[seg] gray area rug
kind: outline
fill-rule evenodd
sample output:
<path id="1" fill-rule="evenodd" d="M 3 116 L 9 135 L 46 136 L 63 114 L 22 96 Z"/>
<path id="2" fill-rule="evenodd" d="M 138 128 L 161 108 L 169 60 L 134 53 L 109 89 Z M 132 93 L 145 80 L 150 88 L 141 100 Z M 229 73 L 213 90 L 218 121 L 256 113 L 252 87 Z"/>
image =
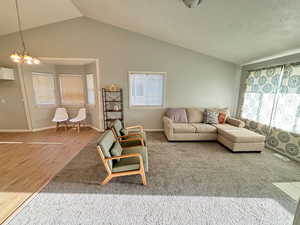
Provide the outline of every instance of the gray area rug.
<path id="1" fill-rule="evenodd" d="M 167 142 L 162 133 L 148 133 L 149 141 L 148 145 L 149 153 L 149 173 L 147 174 L 148 186 L 143 187 L 139 176 L 116 178 L 104 187 L 98 184 L 104 179 L 106 174 L 95 147 L 96 140 L 91 143 L 84 149 L 30 202 L 9 223 L 13 225 L 30 224 L 92 224 L 115 225 L 152 224 L 163 225 L 195 224 L 208 225 L 292 225 L 293 217 L 297 203 L 271 183 L 276 182 L 300 181 L 300 165 L 295 162 L 285 162 L 273 156 L 271 151 L 267 150 L 261 153 L 231 153 L 226 148 L 215 142 Z"/>

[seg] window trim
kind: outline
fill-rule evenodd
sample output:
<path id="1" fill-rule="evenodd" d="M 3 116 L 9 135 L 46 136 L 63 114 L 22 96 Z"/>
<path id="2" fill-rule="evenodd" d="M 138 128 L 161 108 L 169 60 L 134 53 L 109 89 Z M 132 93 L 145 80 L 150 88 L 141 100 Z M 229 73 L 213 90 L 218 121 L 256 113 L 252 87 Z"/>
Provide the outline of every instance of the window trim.
<path id="1" fill-rule="evenodd" d="M 158 72 L 140 71 L 128 71 L 128 78 L 129 96 L 129 108 L 132 109 L 161 109 L 166 108 L 166 90 L 167 76 L 167 72 Z M 130 79 L 130 76 L 134 74 L 138 74 L 153 75 L 157 74 L 158 75 L 162 75 L 163 77 L 163 100 L 162 98 L 163 104 L 161 105 L 150 105 L 152 106 L 143 105 L 137 106 L 139 105 L 132 105 L 132 99 L 131 101 L 132 91 Z"/>
<path id="2" fill-rule="evenodd" d="M 90 107 L 92 107 L 96 106 L 96 94 L 95 79 L 95 75 L 93 73 L 89 73 L 85 75 L 86 91 L 86 105 Z M 87 80 L 88 76 L 90 76 L 91 75 L 93 79 L 93 83 L 94 89 L 93 87 L 94 95 L 94 103 L 89 103 L 88 96 L 89 98 L 88 94 L 89 94 L 88 90 L 89 92 L 88 88 L 88 84 Z"/>
<path id="3" fill-rule="evenodd" d="M 40 72 L 32 72 L 31 74 L 31 78 L 33 93 L 32 91 L 34 101 L 34 105 L 38 108 L 49 108 L 57 106 L 58 104 L 56 92 L 57 88 L 56 81 L 56 75 L 54 73 Z M 34 82 L 33 80 L 34 76 L 44 76 L 53 78 L 54 86 L 54 103 L 38 103 L 37 98 L 36 92 L 34 86 Z"/>
<path id="4" fill-rule="evenodd" d="M 65 74 L 59 74 L 58 76 L 60 96 L 60 101 L 61 105 L 65 106 L 74 107 L 81 107 L 86 105 L 86 101 L 85 90 L 84 84 L 83 75 L 77 74 L 69 74 L 63 73 Z M 80 77 L 81 79 L 83 91 L 83 103 L 81 104 L 67 104 L 63 102 L 63 98 L 62 93 L 63 93 L 62 88 L 61 81 L 60 77 L 69 77 L 71 76 L 76 77 Z"/>

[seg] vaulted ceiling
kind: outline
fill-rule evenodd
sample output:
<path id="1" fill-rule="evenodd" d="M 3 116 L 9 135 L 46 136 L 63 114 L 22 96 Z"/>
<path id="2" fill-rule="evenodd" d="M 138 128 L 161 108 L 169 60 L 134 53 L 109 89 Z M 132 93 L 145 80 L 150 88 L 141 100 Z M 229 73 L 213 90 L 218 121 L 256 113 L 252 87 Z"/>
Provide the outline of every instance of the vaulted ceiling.
<path id="1" fill-rule="evenodd" d="M 236 0 L 204 0 L 199 8 L 189 9 L 184 6 L 181 0 L 60 0 L 19 0 L 23 22 L 23 27 L 26 29 L 74 18 L 84 16 L 131 31 L 143 34 L 159 40 L 209 55 L 238 64 L 263 57 L 300 47 L 300 12 L 300 0 L 254 0 L 250 1 Z M 15 9 L 13 0 L 2 0 L 0 10 L 0 36 L 17 31 Z"/>

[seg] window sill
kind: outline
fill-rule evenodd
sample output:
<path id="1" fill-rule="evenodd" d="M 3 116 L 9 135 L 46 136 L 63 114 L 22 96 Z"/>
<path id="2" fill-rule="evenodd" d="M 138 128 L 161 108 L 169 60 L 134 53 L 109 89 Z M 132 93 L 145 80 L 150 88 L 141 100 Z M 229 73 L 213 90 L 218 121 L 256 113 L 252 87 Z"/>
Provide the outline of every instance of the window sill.
<path id="1" fill-rule="evenodd" d="M 44 109 L 51 108 L 55 108 L 59 105 L 55 104 L 37 104 L 36 103 L 35 108 L 43 109 L 44 107 Z"/>
<path id="2" fill-rule="evenodd" d="M 129 109 L 139 109 L 143 110 L 152 109 L 163 109 L 166 107 L 164 106 L 129 106 Z"/>

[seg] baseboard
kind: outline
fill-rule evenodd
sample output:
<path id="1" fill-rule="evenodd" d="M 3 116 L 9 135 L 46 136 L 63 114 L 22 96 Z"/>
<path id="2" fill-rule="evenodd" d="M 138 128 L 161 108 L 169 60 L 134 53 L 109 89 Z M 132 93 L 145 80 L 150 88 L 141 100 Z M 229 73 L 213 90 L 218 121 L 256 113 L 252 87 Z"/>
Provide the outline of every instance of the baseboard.
<path id="1" fill-rule="evenodd" d="M 0 133 L 12 133 L 27 132 L 32 132 L 30 130 L 26 129 L 0 129 Z"/>
<path id="2" fill-rule="evenodd" d="M 47 127 L 44 127 L 32 129 L 32 132 L 36 132 L 50 129 L 56 128 L 56 126 L 51 126 Z"/>
<path id="3" fill-rule="evenodd" d="M 265 146 L 265 148 L 272 150 L 280 154 L 285 157 L 290 158 L 288 159 L 294 160 L 298 162 L 300 162 L 300 159 L 299 159 L 295 157 L 295 158 L 288 155 L 289 154 L 284 154 L 284 153 L 280 151 L 275 148 L 273 148 L 269 146 Z"/>
<path id="4" fill-rule="evenodd" d="M 162 129 L 143 129 L 147 132 L 161 132 L 164 130 Z"/>
<path id="5" fill-rule="evenodd" d="M 89 127 L 99 132 L 103 132 L 105 131 L 91 125 L 87 125 L 87 127 Z"/>

